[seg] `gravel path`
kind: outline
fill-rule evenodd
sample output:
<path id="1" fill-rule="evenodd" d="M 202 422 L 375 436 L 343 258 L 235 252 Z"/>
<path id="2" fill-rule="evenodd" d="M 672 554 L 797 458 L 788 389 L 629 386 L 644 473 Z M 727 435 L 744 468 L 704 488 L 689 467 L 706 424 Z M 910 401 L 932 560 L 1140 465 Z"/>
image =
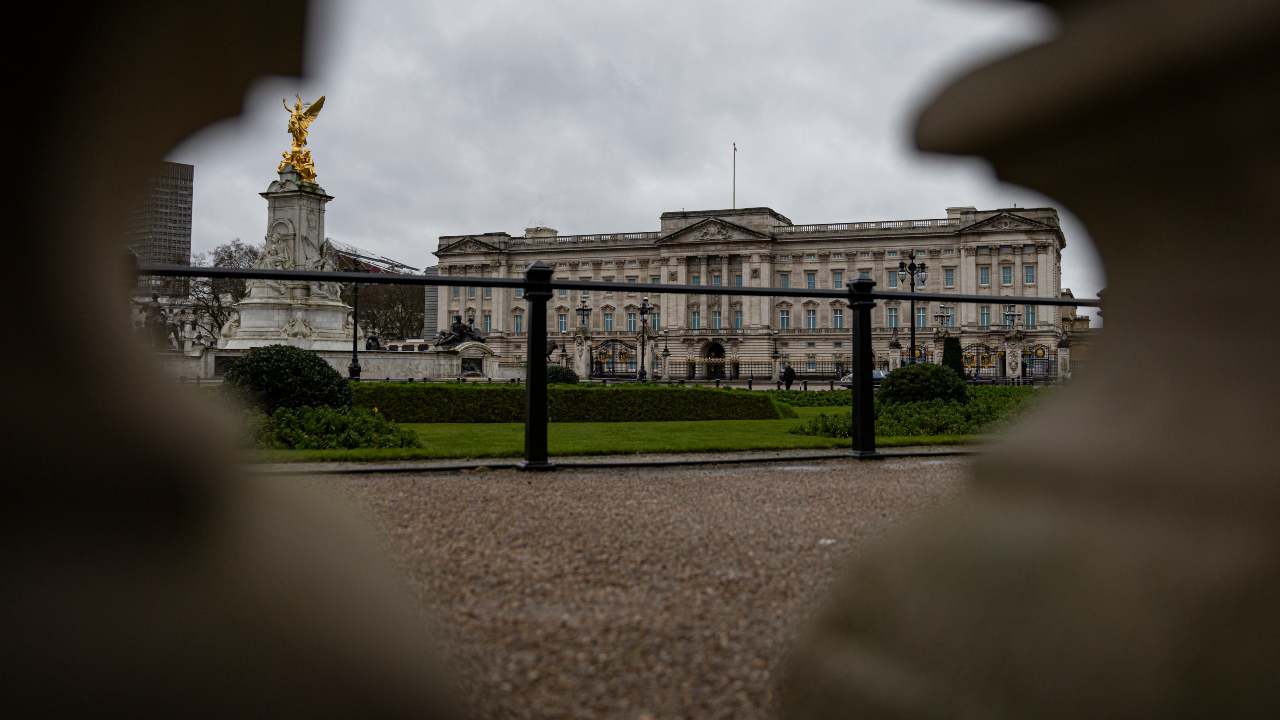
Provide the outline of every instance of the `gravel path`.
<path id="1" fill-rule="evenodd" d="M 336 486 L 372 517 L 422 603 L 451 636 L 451 666 L 464 681 L 468 702 L 481 718 L 754 718 L 774 715 L 778 671 L 786 650 L 845 557 L 907 514 L 954 495 L 961 490 L 969 459 L 952 457 L 861 462 L 833 461 L 686 468 L 577 470 L 535 475 L 504 471 L 447 474 L 330 476 L 315 481 Z"/>

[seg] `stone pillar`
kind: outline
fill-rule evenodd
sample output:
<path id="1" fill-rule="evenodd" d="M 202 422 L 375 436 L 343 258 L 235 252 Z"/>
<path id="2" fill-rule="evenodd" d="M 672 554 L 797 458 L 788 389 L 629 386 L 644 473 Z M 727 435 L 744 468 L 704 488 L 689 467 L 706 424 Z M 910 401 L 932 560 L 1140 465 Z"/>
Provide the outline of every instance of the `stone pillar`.
<path id="1" fill-rule="evenodd" d="M 709 317 L 708 296 L 704 294 L 696 296 L 700 314 L 700 332 L 703 332 L 709 325 Z M 709 273 L 710 269 L 709 256 L 704 254 L 699 256 L 700 278 L 703 286 L 709 285 L 710 281 Z"/>

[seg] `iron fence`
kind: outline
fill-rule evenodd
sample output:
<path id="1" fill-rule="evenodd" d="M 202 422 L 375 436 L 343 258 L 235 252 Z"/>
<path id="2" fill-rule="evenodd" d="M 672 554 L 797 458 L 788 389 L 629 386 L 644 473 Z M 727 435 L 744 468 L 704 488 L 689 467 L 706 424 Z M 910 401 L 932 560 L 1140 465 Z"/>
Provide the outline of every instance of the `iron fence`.
<path id="1" fill-rule="evenodd" d="M 548 426 L 547 370 L 548 360 L 547 304 L 558 289 L 694 295 L 844 299 L 851 309 L 853 393 L 852 410 L 854 424 L 850 450 L 852 456 L 862 458 L 883 457 L 876 452 L 872 370 L 876 367 L 872 346 L 871 310 L 878 300 L 988 304 L 1000 298 L 982 295 L 874 290 L 875 282 L 869 279 L 854 279 L 844 291 L 801 288 L 749 287 L 726 285 L 679 285 L 552 279 L 553 268 L 537 261 L 526 270 L 524 278 L 491 278 L 385 274 L 358 272 L 216 268 L 174 265 L 146 265 L 136 268 L 139 275 L 188 278 L 195 277 L 353 283 L 356 304 L 360 285 L 383 284 L 521 289 L 527 306 L 528 331 L 525 370 L 526 414 L 523 470 L 554 470 L 547 448 Z M 1082 307 L 1099 307 L 1098 299 L 1019 297 L 1015 298 L 1018 305 Z M 352 359 L 353 379 L 358 379 L 357 327 L 352 328 Z M 698 367 L 708 368 L 707 358 L 684 368 L 696 374 Z M 726 372 L 727 368 L 723 363 L 711 363 L 712 370 Z M 679 369 L 668 366 L 671 377 L 676 377 Z"/>

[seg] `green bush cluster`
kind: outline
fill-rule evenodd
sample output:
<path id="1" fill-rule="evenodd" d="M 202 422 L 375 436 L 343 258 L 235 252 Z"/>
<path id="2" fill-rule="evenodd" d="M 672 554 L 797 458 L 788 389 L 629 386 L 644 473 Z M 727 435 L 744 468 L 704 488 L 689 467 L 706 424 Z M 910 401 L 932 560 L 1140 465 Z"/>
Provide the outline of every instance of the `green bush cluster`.
<path id="1" fill-rule="evenodd" d="M 317 407 L 345 407 L 351 404 L 351 395 L 347 380 L 315 353 L 285 345 L 272 345 L 250 349 L 228 367 L 224 380 L 230 395 L 243 398 L 269 415 L 280 408 Z"/>
<path id="2" fill-rule="evenodd" d="M 793 410 L 777 403 L 766 393 L 738 390 L 655 385 L 607 385 L 553 385 L 548 388 L 549 420 L 555 422 L 608 422 L 682 420 L 774 419 L 796 416 Z M 525 417 L 525 389 L 523 385 L 388 383 L 361 383 L 354 388 L 353 402 L 357 407 L 375 408 L 386 417 L 396 422 L 431 423 L 469 422 L 523 422 Z"/>
<path id="3" fill-rule="evenodd" d="M 827 390 L 810 392 L 791 390 L 775 390 L 765 391 L 776 401 L 795 407 L 819 407 L 852 406 L 853 390 L 845 389 L 831 391 Z"/>
<path id="4" fill-rule="evenodd" d="M 963 363 L 963 358 L 961 345 L 958 337 L 949 336 L 944 339 L 943 344 L 943 349 L 942 366 L 950 369 L 956 373 L 961 379 L 965 378 L 965 369 Z"/>
<path id="5" fill-rule="evenodd" d="M 258 421 L 253 429 L 255 444 L 260 447 L 274 449 L 343 449 L 366 448 L 420 448 L 420 442 L 416 434 L 409 430 L 398 427 L 376 412 L 362 408 L 345 408 L 313 407 L 291 408 L 281 407 Z"/>
<path id="6" fill-rule="evenodd" d="M 559 365 L 552 364 L 547 366 L 547 384 L 575 384 L 579 382 L 579 375 L 571 368 Z"/>
<path id="7" fill-rule="evenodd" d="M 902 403 L 876 403 L 876 434 L 880 436 L 969 435 L 990 432 L 1011 421 L 1027 409 L 1033 401 L 1045 391 L 1024 387 L 974 387 L 967 402 L 932 400 Z M 852 412 L 814 416 L 791 432 L 799 434 L 833 437 L 850 437 L 852 432 Z"/>
<path id="8" fill-rule="evenodd" d="M 880 402 L 887 404 L 908 403 L 935 400 L 963 403 L 967 401 L 966 383 L 962 377 L 949 368 L 930 363 L 922 363 L 904 366 L 889 373 L 881 385 L 877 398 Z"/>

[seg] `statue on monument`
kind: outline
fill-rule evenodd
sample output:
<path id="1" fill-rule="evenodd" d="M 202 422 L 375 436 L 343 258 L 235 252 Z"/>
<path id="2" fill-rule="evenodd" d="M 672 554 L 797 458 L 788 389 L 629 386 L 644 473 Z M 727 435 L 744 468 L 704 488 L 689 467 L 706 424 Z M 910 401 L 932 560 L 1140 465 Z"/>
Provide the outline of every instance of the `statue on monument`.
<path id="1" fill-rule="evenodd" d="M 304 104 L 300 97 L 296 95 L 296 104 L 291 108 L 286 100 L 282 100 L 285 109 L 289 112 L 288 131 L 292 137 L 292 144 L 290 150 L 282 153 L 282 159 L 276 172 L 284 172 L 287 166 L 292 166 L 303 181 L 314 182 L 316 178 L 314 164 L 309 150 L 306 146 L 307 135 L 311 124 L 319 114 L 325 99 L 324 95 L 311 104 Z"/>

